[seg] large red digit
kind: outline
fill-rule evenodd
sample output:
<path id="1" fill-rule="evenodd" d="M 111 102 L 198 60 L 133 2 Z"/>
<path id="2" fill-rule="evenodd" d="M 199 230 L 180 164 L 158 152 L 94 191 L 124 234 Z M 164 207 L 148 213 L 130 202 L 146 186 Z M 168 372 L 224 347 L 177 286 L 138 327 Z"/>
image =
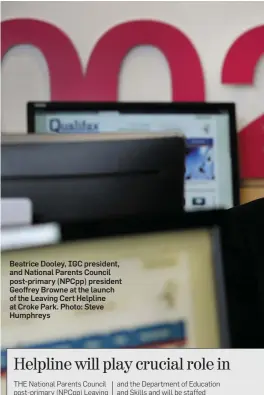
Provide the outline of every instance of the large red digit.
<path id="1" fill-rule="evenodd" d="M 8 50 L 17 45 L 24 44 L 30 44 L 38 48 L 44 56 L 49 67 L 51 100 L 79 100 L 112 101 L 118 100 L 118 79 L 123 60 L 130 50 L 139 45 L 151 45 L 161 50 L 168 62 L 171 74 L 173 100 L 182 101 L 205 101 L 205 93 L 203 72 L 198 54 L 187 36 L 176 28 L 162 22 L 148 21 L 133 21 L 120 24 L 111 29 L 103 35 L 96 45 L 90 57 L 85 75 L 82 74 L 80 59 L 73 44 L 63 32 L 52 24 L 32 19 L 18 19 L 2 22 L 2 59 Z"/>
<path id="2" fill-rule="evenodd" d="M 248 31 L 238 38 L 229 50 L 225 59 L 222 71 L 222 82 L 225 84 L 232 84 L 239 85 L 243 84 L 252 85 L 254 81 L 254 75 L 257 64 L 264 52 L 264 24 Z M 239 143 L 241 163 L 240 164 L 242 178 L 264 178 L 264 116 L 263 114 L 241 130 L 239 134 Z"/>
<path id="3" fill-rule="evenodd" d="M 37 20 L 29 19 L 15 19 L 2 22 L 1 26 L 2 34 L 1 56 L 2 60 L 8 51 L 14 47 L 23 44 L 30 44 L 41 51 L 47 63 L 49 72 L 51 100 L 78 100 L 80 97 L 80 86 L 82 86 L 82 71 L 79 57 L 73 44 L 67 36 L 59 29 L 52 24 Z"/>
<path id="4" fill-rule="evenodd" d="M 200 60 L 195 48 L 189 39 L 178 29 L 165 23 L 154 21 L 140 20 L 142 21 L 131 21 L 115 26 L 104 34 L 96 45 L 89 60 L 87 71 L 87 77 L 89 81 L 89 87 L 92 97 L 98 100 L 117 100 L 118 96 L 118 77 L 123 60 L 130 50 L 139 45 L 150 45 L 156 47 L 163 53 L 167 60 L 170 69 L 172 89 L 172 97 L 173 101 L 205 101 L 205 95 L 203 71 L 201 65 Z"/>

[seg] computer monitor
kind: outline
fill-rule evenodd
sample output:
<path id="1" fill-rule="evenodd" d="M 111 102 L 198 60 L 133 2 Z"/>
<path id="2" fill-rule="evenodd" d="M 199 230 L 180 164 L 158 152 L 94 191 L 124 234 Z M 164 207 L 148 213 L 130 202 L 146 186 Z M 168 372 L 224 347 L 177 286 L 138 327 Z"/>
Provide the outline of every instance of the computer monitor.
<path id="1" fill-rule="evenodd" d="M 117 221 L 81 225 L 72 224 L 61 226 L 62 243 L 43 246 L 38 246 L 2 251 L 2 276 L 3 280 L 2 303 L 2 363 L 5 364 L 5 353 L 7 347 L 34 348 L 134 348 L 140 347 L 181 348 L 214 348 L 229 347 L 229 331 L 226 313 L 225 283 L 223 273 L 219 233 L 216 227 L 223 213 L 214 212 L 188 213 L 172 217 L 121 219 Z M 27 301 L 16 301 L 16 309 L 10 310 L 10 298 L 13 295 L 29 297 Z M 57 237 L 57 229 L 55 224 L 55 229 L 51 229 L 51 237 Z M 36 310 L 37 305 L 42 307 Z"/>
<path id="2" fill-rule="evenodd" d="M 184 168 L 185 142 L 183 137 L 176 132 L 172 131 L 170 133 L 146 134 L 142 133 L 122 135 L 118 134 L 96 135 L 61 135 L 57 136 L 47 135 L 24 135 L 16 136 L 10 135 L 2 136 L 2 197 L 9 198 L 29 198 L 33 203 L 34 222 L 93 220 L 119 216 L 145 214 L 153 215 L 174 213 L 183 210 L 184 204 Z"/>
<path id="3" fill-rule="evenodd" d="M 152 132 L 170 130 L 175 128 L 183 133 L 187 140 L 186 168 L 185 177 L 185 206 L 187 210 L 205 209 L 220 207 L 229 208 L 239 203 L 239 181 L 237 151 L 237 136 L 234 103 L 124 103 L 120 102 L 110 103 L 30 102 L 28 106 L 28 132 L 37 134 L 86 133 L 107 133 L 111 131 L 122 133 L 144 129 Z"/>

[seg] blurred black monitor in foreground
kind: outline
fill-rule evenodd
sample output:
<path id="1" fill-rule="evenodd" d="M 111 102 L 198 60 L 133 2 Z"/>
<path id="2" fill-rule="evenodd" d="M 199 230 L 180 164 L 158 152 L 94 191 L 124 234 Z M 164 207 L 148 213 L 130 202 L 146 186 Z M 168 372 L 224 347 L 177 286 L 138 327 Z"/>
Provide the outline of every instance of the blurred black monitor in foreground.
<path id="1" fill-rule="evenodd" d="M 33 204 L 35 222 L 64 221 L 79 221 L 103 219 L 110 217 L 143 214 L 156 215 L 174 213 L 184 209 L 184 168 L 185 142 L 183 137 L 175 132 L 165 133 L 146 134 L 142 133 L 121 135 L 116 134 L 98 135 L 24 135 L 17 136 L 7 135 L 2 137 L 2 197 L 11 198 L 30 198 Z"/>
<path id="2" fill-rule="evenodd" d="M 2 365 L 4 366 L 5 351 L 7 347 L 56 348 L 134 348 L 140 347 L 179 348 L 224 348 L 230 346 L 230 333 L 227 320 L 228 295 L 225 294 L 225 281 L 223 273 L 219 232 L 216 226 L 224 212 L 207 212 L 183 213 L 176 216 L 122 218 L 114 221 L 99 221 L 91 223 L 61 225 L 61 242 L 57 242 L 58 232 L 58 225 L 49 225 L 49 239 L 51 244 L 47 246 L 48 234 L 31 248 L 24 244 L 10 250 L 10 239 L 8 248 L 2 255 L 2 278 L 9 278 L 10 262 L 35 262 L 31 272 L 21 264 L 11 270 L 21 270 L 21 275 L 13 275 L 11 287 L 23 289 L 28 287 L 40 289 L 38 300 L 44 295 L 43 305 L 41 310 L 9 310 L 8 300 L 11 290 L 9 282 L 4 280 L 2 301 L 3 355 Z M 15 284 L 16 279 L 27 279 L 27 284 Z M 54 311 L 43 307 L 55 304 L 59 309 Z M 41 271 L 54 269 L 52 275 L 44 275 Z M 44 282 L 45 280 L 55 282 L 55 286 Z M 69 288 L 76 288 L 76 293 L 72 293 Z M 41 314 L 42 318 L 36 319 L 35 314 Z M 45 260 L 49 265 L 41 265 Z M 36 293 L 27 293 L 36 297 Z M 13 239 L 18 240 L 13 233 Z M 72 274 L 69 278 L 69 270 Z"/>

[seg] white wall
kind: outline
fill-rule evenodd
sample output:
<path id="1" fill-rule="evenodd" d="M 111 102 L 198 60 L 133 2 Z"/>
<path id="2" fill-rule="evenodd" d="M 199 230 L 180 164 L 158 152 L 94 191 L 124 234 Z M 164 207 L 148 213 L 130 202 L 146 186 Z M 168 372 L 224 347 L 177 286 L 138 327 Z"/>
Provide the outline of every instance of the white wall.
<path id="1" fill-rule="evenodd" d="M 242 127 L 264 112 L 264 58 L 259 62 L 255 77 L 255 87 L 238 87 L 221 85 L 221 69 L 227 51 L 236 38 L 248 29 L 264 24 L 264 2 L 174 2 L 2 2 L 2 21 L 12 18 L 27 17 L 40 19 L 53 23 L 67 33 L 76 46 L 84 67 L 95 44 L 102 34 L 111 27 L 119 23 L 135 19 L 152 19 L 164 21 L 177 27 L 187 34 L 197 49 L 205 72 L 207 101 L 236 101 L 238 110 L 239 126 Z M 21 132 L 26 130 L 26 124 L 25 103 L 30 100 L 49 100 L 48 71 L 44 59 L 37 50 L 24 46 L 10 51 L 3 62 L 2 73 L 2 132 Z M 167 64 L 162 54 L 154 48 L 139 47 L 133 50 L 126 59 L 121 75 L 120 100 L 171 100 L 170 91 L 170 82 Z"/>

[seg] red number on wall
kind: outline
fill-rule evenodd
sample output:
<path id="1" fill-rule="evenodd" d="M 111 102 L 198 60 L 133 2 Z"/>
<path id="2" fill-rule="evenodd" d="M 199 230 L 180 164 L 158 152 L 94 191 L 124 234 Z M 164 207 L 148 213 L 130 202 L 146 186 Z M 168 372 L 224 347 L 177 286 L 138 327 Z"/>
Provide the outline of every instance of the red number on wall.
<path id="1" fill-rule="evenodd" d="M 166 58 L 170 69 L 173 101 L 205 101 L 205 87 L 203 71 L 199 57 L 195 48 L 187 36 L 178 29 L 165 23 L 154 21 L 132 21 L 120 24 L 112 28 L 103 35 L 95 46 L 90 57 L 85 73 L 83 74 L 80 59 L 74 45 L 64 32 L 50 23 L 31 19 L 17 19 L 2 22 L 2 59 L 12 47 L 23 44 L 31 44 L 40 50 L 45 58 L 49 69 L 51 100 L 104 101 L 117 101 L 120 70 L 124 59 L 132 48 L 141 45 L 151 45 L 159 49 Z M 247 32 L 237 39 L 230 49 L 225 59 L 222 72 L 222 82 L 226 84 L 252 84 L 254 79 L 254 71 L 257 64 L 264 51 L 264 26 L 259 26 Z M 243 129 L 239 134 L 241 157 L 241 172 L 243 178 L 263 177 L 264 173 L 263 149 L 264 143 L 264 116 L 262 115 Z"/>
<path id="2" fill-rule="evenodd" d="M 30 44 L 41 51 L 48 65 L 50 84 L 51 100 L 81 100 L 80 95 L 80 87 L 83 88 L 83 80 L 80 60 L 77 52 L 71 40 L 59 29 L 53 25 L 45 22 L 31 19 L 15 19 L 2 22 L 2 39 L 1 56 L 2 60 L 8 51 L 13 47 L 24 44 Z"/>
<path id="3" fill-rule="evenodd" d="M 257 64 L 264 52 L 264 25 L 250 30 L 239 37 L 230 48 L 225 59 L 222 71 L 222 83 L 226 84 L 241 85 L 253 85 L 255 71 Z M 264 116 L 263 114 L 241 130 L 239 136 L 240 155 L 241 165 L 240 163 L 241 175 L 244 178 L 260 178 L 264 177 Z M 263 99 L 263 110 L 264 108 L 264 97 Z"/>
<path id="4" fill-rule="evenodd" d="M 51 100 L 65 100 L 118 101 L 118 82 L 120 70 L 123 60 L 130 50 L 139 45 L 151 45 L 161 50 L 168 62 L 171 74 L 172 88 L 172 101 L 205 101 L 205 95 L 203 70 L 196 50 L 188 38 L 178 29 L 165 23 L 152 21 L 134 21 L 123 23 L 112 28 L 101 37 L 91 54 L 85 74 L 83 75 L 79 57 L 73 44 L 63 31 L 51 24 L 37 20 L 27 19 L 18 19 L 2 22 L 2 59 L 12 47 L 23 44 L 31 44 L 40 50 L 47 61 L 50 77 Z"/>

